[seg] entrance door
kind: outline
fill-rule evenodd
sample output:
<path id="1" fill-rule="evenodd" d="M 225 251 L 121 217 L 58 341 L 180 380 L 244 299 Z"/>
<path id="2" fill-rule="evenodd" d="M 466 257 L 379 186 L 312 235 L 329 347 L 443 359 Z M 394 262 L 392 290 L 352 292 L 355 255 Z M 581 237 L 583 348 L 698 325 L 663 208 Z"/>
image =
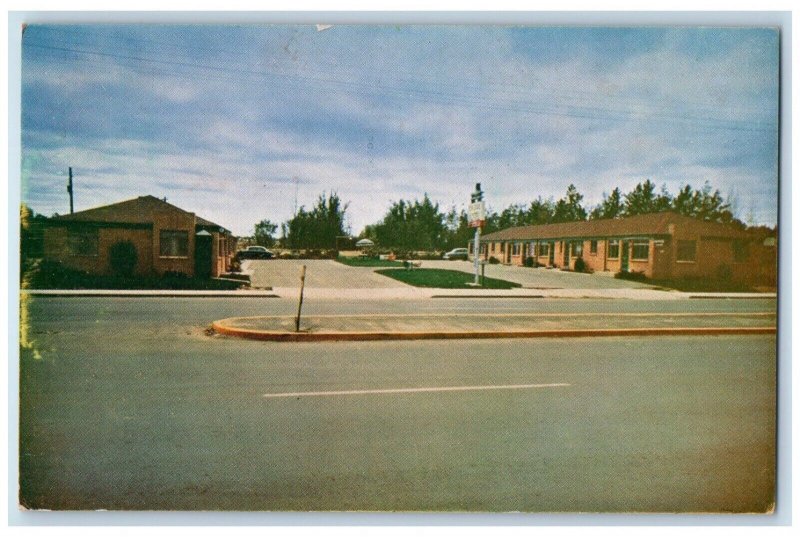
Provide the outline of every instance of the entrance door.
<path id="1" fill-rule="evenodd" d="M 548 248 L 549 254 L 548 263 L 549 267 L 554 265 L 554 254 L 555 242 L 552 242 L 548 243 Z"/>
<path id="2" fill-rule="evenodd" d="M 629 268 L 629 241 L 620 241 L 621 254 L 621 272 L 627 272 Z"/>
<path id="3" fill-rule="evenodd" d="M 202 231 L 195 236 L 195 276 L 199 278 L 207 278 L 211 277 L 212 261 L 212 235 L 206 231 Z"/>
<path id="4" fill-rule="evenodd" d="M 567 241 L 563 241 L 561 242 L 563 253 L 563 265 L 565 268 L 569 268 L 570 258 L 570 252 L 569 254 L 570 247 L 570 243 Z"/>

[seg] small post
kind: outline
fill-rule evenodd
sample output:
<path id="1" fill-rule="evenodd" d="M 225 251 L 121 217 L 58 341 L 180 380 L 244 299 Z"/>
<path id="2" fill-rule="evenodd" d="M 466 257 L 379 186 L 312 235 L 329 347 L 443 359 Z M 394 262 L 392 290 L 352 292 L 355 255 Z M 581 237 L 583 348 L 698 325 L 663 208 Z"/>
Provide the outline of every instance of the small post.
<path id="1" fill-rule="evenodd" d="M 485 286 L 485 261 L 482 261 L 481 264 L 481 286 Z"/>
<path id="2" fill-rule="evenodd" d="M 298 308 L 297 315 L 295 321 L 295 331 L 299 332 L 300 328 L 300 324 L 301 312 L 303 300 L 304 288 L 306 272 L 306 265 L 303 265 L 301 269 L 300 280 L 301 278 L 301 284 L 300 291 Z"/>
<path id="3" fill-rule="evenodd" d="M 74 214 L 73 195 L 73 176 L 72 167 L 68 167 L 68 183 L 67 190 L 69 194 L 70 208 L 70 214 Z"/>

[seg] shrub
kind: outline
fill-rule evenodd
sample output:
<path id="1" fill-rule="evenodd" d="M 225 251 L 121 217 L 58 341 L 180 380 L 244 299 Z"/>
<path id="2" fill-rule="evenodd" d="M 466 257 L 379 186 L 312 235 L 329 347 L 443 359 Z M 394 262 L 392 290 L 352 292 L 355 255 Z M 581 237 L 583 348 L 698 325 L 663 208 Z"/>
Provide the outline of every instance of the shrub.
<path id="1" fill-rule="evenodd" d="M 492 256 L 491 256 L 488 261 L 489 264 L 500 264 L 500 262 L 496 257 Z"/>
<path id="2" fill-rule="evenodd" d="M 732 278 L 732 270 L 728 265 L 724 264 L 720 264 L 717 268 L 716 273 L 717 279 L 722 282 L 729 282 Z"/>
<path id="3" fill-rule="evenodd" d="M 162 279 L 173 279 L 182 280 L 189 279 L 189 276 L 185 273 L 178 271 L 165 271 L 162 275 Z"/>
<path id="4" fill-rule="evenodd" d="M 580 257 L 579 257 L 575 260 L 574 267 L 574 271 L 577 272 L 586 272 L 587 268 L 585 261 Z"/>
<path id="5" fill-rule="evenodd" d="M 527 267 L 531 268 L 539 266 L 538 265 L 538 264 L 534 258 L 529 256 L 524 259 L 524 266 Z"/>
<path id="6" fill-rule="evenodd" d="M 636 281 L 646 281 L 647 279 L 644 272 L 639 272 L 621 271 L 615 274 L 615 278 Z"/>
<path id="7" fill-rule="evenodd" d="M 112 271 L 116 275 L 129 276 L 133 275 L 137 264 L 138 256 L 135 245 L 130 241 L 123 241 L 113 244 L 109 249 L 109 259 Z"/>

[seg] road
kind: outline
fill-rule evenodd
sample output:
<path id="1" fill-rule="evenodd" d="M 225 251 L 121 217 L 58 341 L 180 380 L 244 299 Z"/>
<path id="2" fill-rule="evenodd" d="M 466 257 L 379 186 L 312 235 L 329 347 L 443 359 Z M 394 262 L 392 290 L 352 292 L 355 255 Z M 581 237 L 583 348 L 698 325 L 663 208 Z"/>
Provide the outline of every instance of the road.
<path id="1" fill-rule="evenodd" d="M 278 299 L 33 298 L 28 300 L 27 348 L 21 353 L 21 472 L 25 505 L 55 509 L 130 509 L 588 511 L 720 512 L 765 511 L 774 499 L 776 364 L 774 336 L 756 336 L 316 343 L 269 343 L 206 336 L 204 330 L 212 320 L 237 315 L 292 314 L 295 302 Z M 775 300 L 692 300 L 664 302 L 592 300 L 445 300 L 307 303 L 308 313 L 346 313 L 482 311 L 552 311 L 597 312 L 613 322 L 613 313 L 657 311 L 754 312 L 775 310 Z"/>

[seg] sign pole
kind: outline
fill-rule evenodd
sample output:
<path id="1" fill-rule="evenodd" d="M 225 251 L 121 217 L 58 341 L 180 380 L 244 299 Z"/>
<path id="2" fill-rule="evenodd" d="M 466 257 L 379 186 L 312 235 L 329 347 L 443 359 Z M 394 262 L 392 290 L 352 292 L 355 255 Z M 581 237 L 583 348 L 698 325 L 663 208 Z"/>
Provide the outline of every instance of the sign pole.
<path id="1" fill-rule="evenodd" d="M 300 276 L 301 282 L 299 300 L 297 315 L 295 321 L 295 331 L 298 332 L 300 331 L 300 322 L 303 299 L 305 281 L 306 271 L 306 265 L 303 265 L 301 269 L 301 274 Z"/>
<path id="2" fill-rule="evenodd" d="M 485 220 L 485 207 L 483 199 L 483 194 L 480 183 L 476 183 L 475 190 L 471 196 L 471 203 L 469 207 L 469 225 L 476 228 L 473 249 L 475 275 L 474 286 L 480 286 L 482 283 L 480 276 L 480 242 L 481 228 Z"/>
<path id="3" fill-rule="evenodd" d="M 474 282 L 476 286 L 480 285 L 479 277 L 480 259 L 480 243 L 481 227 L 477 225 L 476 229 L 474 241 L 474 258 L 475 278 Z"/>

